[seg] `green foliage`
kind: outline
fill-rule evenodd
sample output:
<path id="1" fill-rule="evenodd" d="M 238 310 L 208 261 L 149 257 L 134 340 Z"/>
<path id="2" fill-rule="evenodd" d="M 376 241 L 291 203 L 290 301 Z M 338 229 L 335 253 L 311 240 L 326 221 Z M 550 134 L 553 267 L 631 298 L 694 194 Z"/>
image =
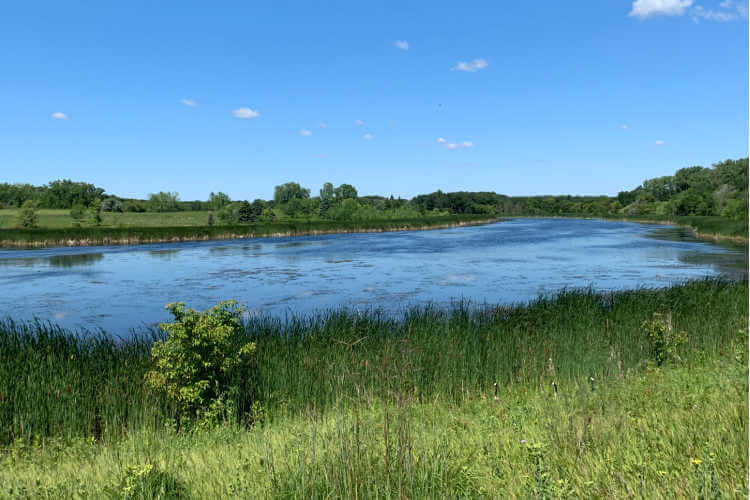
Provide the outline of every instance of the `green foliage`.
<path id="1" fill-rule="evenodd" d="M 102 213 L 101 202 L 98 198 L 92 202 L 87 211 L 88 221 L 90 225 L 96 227 L 102 225 Z"/>
<path id="2" fill-rule="evenodd" d="M 687 336 L 685 332 L 677 332 L 673 327 L 671 314 L 667 313 L 660 313 L 654 312 L 652 318 L 643 322 L 642 327 L 648 337 L 650 344 L 652 356 L 658 365 L 662 365 L 664 362 L 673 360 L 680 361 L 678 353 L 679 347 L 687 341 Z"/>
<path id="3" fill-rule="evenodd" d="M 174 475 L 160 469 L 149 463 L 126 467 L 125 472 L 117 488 L 111 488 L 112 496 L 126 500 L 141 500 L 152 499 L 175 500 L 188 498 L 187 491 L 184 486 Z"/>
<path id="4" fill-rule="evenodd" d="M 123 208 L 122 203 L 117 197 L 111 196 L 104 199 L 101 203 L 101 211 L 106 212 L 116 212 L 120 213 L 123 212 Z"/>
<path id="5" fill-rule="evenodd" d="M 334 189 L 334 198 L 338 201 L 349 199 L 356 199 L 358 194 L 356 188 L 349 184 L 342 184 Z"/>
<path id="6" fill-rule="evenodd" d="M 179 194 L 176 192 L 163 192 L 150 194 L 148 202 L 148 210 L 155 212 L 162 212 L 175 211 L 179 210 Z"/>
<path id="7" fill-rule="evenodd" d="M 310 190 L 302 187 L 297 182 L 288 182 L 281 185 L 275 186 L 274 193 L 274 201 L 279 204 L 284 204 L 294 199 L 307 199 L 310 195 Z"/>
<path id="8" fill-rule="evenodd" d="M 241 202 L 238 211 L 238 222 L 243 223 L 248 223 L 254 221 L 254 213 L 251 204 L 246 200 Z"/>
<path id="9" fill-rule="evenodd" d="M 215 210 L 219 210 L 223 208 L 228 205 L 231 201 L 230 197 L 226 194 L 222 192 L 215 193 L 211 192 L 209 196 L 209 202 L 211 209 Z"/>
<path id="10" fill-rule="evenodd" d="M 211 227 L 212 226 L 214 225 L 214 216 L 213 212 L 210 212 L 208 216 L 207 222 L 207 226 Z"/>
<path id="11" fill-rule="evenodd" d="M 151 354 L 156 367 L 145 376 L 149 386 L 159 391 L 164 391 L 178 406 L 183 415 L 214 423 L 227 420 L 239 421 L 250 410 L 252 403 L 248 397 L 255 376 L 255 344 L 246 340 L 240 316 L 245 310 L 234 301 L 226 301 L 204 312 L 185 308 L 184 303 L 173 303 L 166 306 L 174 318 L 174 322 L 161 324 L 160 328 L 167 332 L 167 338 L 154 344 Z"/>
<path id="12" fill-rule="evenodd" d="M 86 218 L 86 210 L 84 206 L 80 204 L 75 204 L 70 212 L 70 216 L 73 222 L 73 227 L 81 227 L 84 222 Z"/>
<path id="13" fill-rule="evenodd" d="M 217 219 L 224 225 L 229 225 L 233 224 L 237 222 L 237 216 L 236 216 L 232 206 L 228 205 L 223 208 L 217 212 Z"/>
<path id="14" fill-rule="evenodd" d="M 17 221 L 18 225 L 24 228 L 37 228 L 39 219 L 36 209 L 36 203 L 31 200 L 26 200 L 23 204 L 18 214 Z"/>

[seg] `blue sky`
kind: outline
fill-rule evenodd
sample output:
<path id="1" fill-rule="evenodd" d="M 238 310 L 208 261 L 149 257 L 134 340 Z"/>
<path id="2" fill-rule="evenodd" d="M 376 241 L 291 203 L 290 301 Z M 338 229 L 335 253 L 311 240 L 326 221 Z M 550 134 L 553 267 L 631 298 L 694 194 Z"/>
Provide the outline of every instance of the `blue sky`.
<path id="1" fill-rule="evenodd" d="M 45 183 L 58 177 L 89 181 L 119 195 L 142 197 L 159 190 L 179 191 L 182 199 L 206 199 L 210 191 L 224 191 L 235 199 L 271 198 L 275 184 L 296 180 L 316 193 L 323 182 L 352 183 L 363 194 L 411 196 L 436 190 L 489 190 L 507 194 L 612 194 L 682 167 L 748 155 L 748 5 L 737 0 L 573 1 L 569 2 L 186 2 L 15 2 L 3 6 L 0 35 L 0 182 Z"/>

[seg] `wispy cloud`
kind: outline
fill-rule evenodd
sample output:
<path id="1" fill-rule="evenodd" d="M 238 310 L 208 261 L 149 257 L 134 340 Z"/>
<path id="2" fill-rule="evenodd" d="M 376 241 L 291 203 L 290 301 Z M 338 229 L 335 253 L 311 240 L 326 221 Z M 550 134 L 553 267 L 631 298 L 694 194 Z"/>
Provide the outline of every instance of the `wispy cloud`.
<path id="1" fill-rule="evenodd" d="M 398 48 L 405 51 L 409 50 L 409 44 L 407 41 L 403 40 L 399 40 L 393 43 Z"/>
<path id="2" fill-rule="evenodd" d="M 50 115 L 53 119 L 64 120 L 68 120 L 70 119 L 68 115 L 62 112 L 54 112 Z"/>
<path id="3" fill-rule="evenodd" d="M 693 0 L 634 0 L 629 16 L 636 17 L 642 20 L 648 18 L 656 16 L 679 16 L 688 15 L 696 22 L 703 20 L 726 22 L 741 19 L 747 19 L 748 11 L 746 4 L 735 0 L 722 0 L 716 8 L 707 8 L 702 5 L 695 4 Z"/>
<path id="4" fill-rule="evenodd" d="M 354 125 L 357 126 L 363 126 L 365 124 L 364 121 L 358 119 L 354 121 Z"/>
<path id="5" fill-rule="evenodd" d="M 309 130 L 307 129 L 303 129 L 298 133 L 303 136 L 311 136 L 312 134 L 313 133 Z"/>
<path id="6" fill-rule="evenodd" d="M 620 125 L 620 127 L 622 130 L 626 130 L 628 129 L 628 125 L 627 124 L 624 124 Z"/>
<path id="7" fill-rule="evenodd" d="M 319 128 L 324 129 L 328 128 L 328 126 L 327 124 L 323 122 L 319 122 L 318 126 Z"/>
<path id="8" fill-rule="evenodd" d="M 478 71 L 487 67 L 489 65 L 485 59 L 475 59 L 469 62 L 459 61 L 457 65 L 452 68 L 452 71 L 456 71 L 474 72 Z"/>
<path id="9" fill-rule="evenodd" d="M 181 103 L 189 107 L 195 107 L 197 106 L 197 102 L 195 100 L 191 99 L 184 98 L 180 100 Z"/>
<path id="10" fill-rule="evenodd" d="M 665 144 L 665 141 L 663 140 L 657 140 L 656 139 L 655 144 L 660 146 Z"/>
<path id="11" fill-rule="evenodd" d="M 445 148 L 449 150 L 455 150 L 460 149 L 471 148 L 475 145 L 470 141 L 456 142 L 448 142 L 445 138 L 439 137 L 436 141 Z"/>
<path id="12" fill-rule="evenodd" d="M 692 4 L 694 0 L 634 0 L 629 16 L 638 17 L 642 19 L 652 16 L 659 15 L 678 16 L 683 15 Z"/>
<path id="13" fill-rule="evenodd" d="M 363 139 L 368 141 L 373 139 L 373 137 L 370 133 L 366 133 L 362 136 L 363 138 Z"/>
<path id="14" fill-rule="evenodd" d="M 260 116 L 260 112 L 246 107 L 242 107 L 233 111 L 232 114 L 234 117 L 242 119 L 248 119 L 255 118 Z"/>

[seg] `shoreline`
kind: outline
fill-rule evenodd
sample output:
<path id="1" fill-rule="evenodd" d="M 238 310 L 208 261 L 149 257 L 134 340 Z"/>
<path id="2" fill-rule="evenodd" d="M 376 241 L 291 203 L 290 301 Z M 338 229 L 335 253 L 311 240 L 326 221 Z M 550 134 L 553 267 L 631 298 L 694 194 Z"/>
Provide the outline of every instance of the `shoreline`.
<path id="1" fill-rule="evenodd" d="M 747 237 L 739 236 L 735 236 L 718 233 L 710 233 L 702 232 L 694 226 L 667 219 L 648 219 L 607 216 L 586 216 L 564 215 L 555 215 L 545 216 L 509 216 L 508 219 L 518 218 L 539 219 L 549 218 L 556 219 L 577 219 L 592 220 L 597 219 L 602 220 L 648 224 L 667 225 L 690 230 L 695 236 L 698 239 L 711 242 L 728 242 L 747 245 L 749 241 Z"/>
<path id="2" fill-rule="evenodd" d="M 358 227 L 331 229 L 291 229 L 284 231 L 258 232 L 232 232 L 213 234 L 194 234 L 166 236 L 145 237 L 137 234 L 133 236 L 120 237 L 82 238 L 72 238 L 29 240 L 0 240 L 0 249 L 33 249 L 63 247 L 107 246 L 118 245 L 134 245 L 164 243 L 177 243 L 195 241 L 218 241 L 239 239 L 270 238 L 340 234 L 373 233 L 432 230 L 491 224 L 508 218 L 497 218 L 470 220 L 461 220 L 431 224 L 427 223 L 419 225 L 397 225 L 390 227 Z M 190 230 L 191 226 L 186 226 L 180 230 Z M 205 231 L 208 227 L 194 227 Z M 137 228 L 134 232 L 143 231 L 143 228 Z M 118 232 L 123 229 L 115 228 Z M 163 229 L 158 227 L 153 230 Z"/>

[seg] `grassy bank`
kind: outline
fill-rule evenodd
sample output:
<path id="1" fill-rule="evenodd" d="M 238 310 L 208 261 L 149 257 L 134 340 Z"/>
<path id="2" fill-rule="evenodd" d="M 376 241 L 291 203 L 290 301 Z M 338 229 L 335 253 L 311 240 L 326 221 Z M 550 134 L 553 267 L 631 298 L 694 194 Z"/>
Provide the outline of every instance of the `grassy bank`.
<path id="1" fill-rule="evenodd" d="M 710 496 L 747 498 L 747 353 L 748 283 L 705 280 L 665 289 L 599 293 L 574 290 L 516 307 L 435 309 L 419 308 L 394 318 L 376 313 L 331 312 L 287 322 L 270 319 L 250 319 L 245 334 L 257 342 L 259 370 L 255 398 L 264 406 L 256 424 L 247 430 L 230 425 L 176 433 L 173 407 L 146 391 L 142 378 L 151 365 L 148 351 L 157 332 L 122 341 L 100 334 L 86 338 L 48 325 L 1 323 L 0 333 L 0 497 L 137 497 L 141 488 L 163 489 L 194 498 L 247 497 L 404 497 L 593 496 L 597 497 Z M 654 366 L 649 340 L 640 325 L 655 312 L 671 312 L 674 328 L 688 334 L 678 353 L 681 362 Z"/>
<path id="2" fill-rule="evenodd" d="M 648 369 L 607 379 L 592 391 L 587 380 L 566 382 L 556 399 L 548 389 L 521 384 L 505 385 L 496 401 L 491 393 L 468 391 L 457 403 L 438 398 L 422 402 L 406 395 L 396 402 L 344 403 L 330 410 L 301 412 L 245 431 L 230 427 L 180 434 L 170 430 L 133 432 L 120 442 L 106 445 L 85 441 L 47 441 L 43 447 L 19 443 L 0 456 L 0 497 L 17 498 L 586 498 L 747 498 L 747 344 L 737 344 L 736 350 L 681 366 Z"/>
<path id="3" fill-rule="evenodd" d="M 298 220 L 283 222 L 225 226 L 164 226 L 88 227 L 76 228 L 70 227 L 22 229 L 0 229 L 0 247 L 42 247 L 154 243 L 163 242 L 213 240 L 276 236 L 286 236 L 333 233 L 366 232 L 379 232 L 441 228 L 493 222 L 485 216 L 456 215 L 454 216 L 426 217 L 417 219 L 400 219 L 356 221 Z"/>
<path id="4" fill-rule="evenodd" d="M 642 222 L 666 224 L 671 224 L 691 229 L 698 238 L 717 241 L 731 241 L 737 243 L 748 244 L 748 224 L 747 220 L 736 221 L 726 217 L 710 216 L 677 216 L 668 218 L 656 217 L 647 218 L 641 217 L 616 218 L 616 220 L 623 220 L 635 222 Z"/>

